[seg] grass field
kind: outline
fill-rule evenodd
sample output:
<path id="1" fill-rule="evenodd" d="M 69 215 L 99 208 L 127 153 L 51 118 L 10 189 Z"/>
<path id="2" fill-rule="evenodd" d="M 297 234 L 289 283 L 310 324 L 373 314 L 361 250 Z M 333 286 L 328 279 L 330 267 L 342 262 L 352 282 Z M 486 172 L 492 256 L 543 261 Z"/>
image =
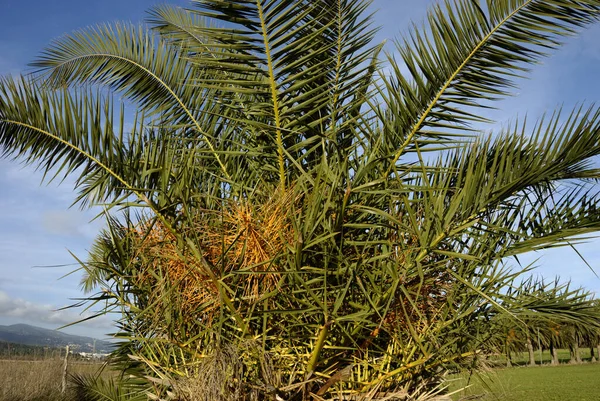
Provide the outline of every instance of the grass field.
<path id="1" fill-rule="evenodd" d="M 490 401 L 494 400 L 509 401 L 599 401 L 600 397 L 598 386 L 600 382 L 600 363 L 585 363 L 577 365 L 567 365 L 553 366 L 519 367 L 503 369 L 496 369 L 480 377 L 472 377 L 470 383 L 466 378 L 462 377 L 453 380 L 450 385 L 451 390 L 471 385 L 467 389 L 453 396 L 453 400 L 467 400 Z"/>
<path id="2" fill-rule="evenodd" d="M 0 401 L 67 401 L 70 399 L 69 394 L 61 394 L 61 388 L 63 361 L 58 359 L 53 359 L 32 361 L 20 360 L 0 360 Z M 80 374 L 94 374 L 100 369 L 101 363 L 74 362 L 69 364 L 69 372 Z"/>
<path id="3" fill-rule="evenodd" d="M 467 389 L 453 395 L 453 400 L 506 401 L 600 401 L 598 386 L 600 382 L 600 363 L 585 363 L 577 365 L 562 364 L 558 366 L 547 365 L 532 367 L 525 366 L 503 369 L 494 369 L 485 374 L 468 378 L 462 376 L 450 379 L 450 391 L 469 386 Z M 62 361 L 58 359 L 37 361 L 16 361 L 4 360 L 0 361 L 0 401 L 63 401 L 73 399 L 60 393 L 62 370 Z M 74 362 L 69 365 L 69 372 L 74 373 L 95 374 L 101 365 L 97 363 Z M 559 358 L 564 361 L 569 359 L 568 351 L 560 351 Z M 515 356 L 515 362 L 527 361 L 523 356 L 519 355 Z M 542 354 L 542 360 L 548 363 L 550 359 L 549 354 Z"/>

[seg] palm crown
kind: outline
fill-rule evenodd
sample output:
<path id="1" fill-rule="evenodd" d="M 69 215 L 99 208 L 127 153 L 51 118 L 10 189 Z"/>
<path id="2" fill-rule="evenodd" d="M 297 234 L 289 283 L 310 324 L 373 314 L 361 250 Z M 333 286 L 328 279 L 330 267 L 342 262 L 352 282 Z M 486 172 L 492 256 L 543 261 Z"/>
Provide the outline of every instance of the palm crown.
<path id="1" fill-rule="evenodd" d="M 519 273 L 506 268 L 506 258 L 536 249 L 569 244 L 570 239 L 600 229 L 595 182 L 599 173 L 591 161 L 600 151 L 600 113 L 595 106 L 555 112 L 532 126 L 518 123 L 490 138 L 479 138 L 473 126 L 485 121 L 484 110 L 492 101 L 506 96 L 516 78 L 563 37 L 600 18 L 600 4 L 591 0 L 460 0 L 430 9 L 425 27 L 414 26 L 406 40 L 396 43 L 396 56 L 380 57 L 381 46 L 371 45 L 375 30 L 366 11 L 369 1 L 197 0 L 189 11 L 163 5 L 150 10 L 150 29 L 122 24 L 99 26 L 56 40 L 34 64 L 38 69 L 33 77 L 5 78 L 0 82 L 0 142 L 5 154 L 36 164 L 49 173 L 77 176 L 78 203 L 106 206 L 108 223 L 82 267 L 87 272 L 82 284 L 91 302 L 119 312 L 122 367 L 141 377 L 153 376 L 142 384 L 158 397 L 176 390 L 185 395 L 190 382 L 219 378 L 228 384 L 205 393 L 208 400 L 241 391 L 257 399 L 277 395 L 295 399 L 331 396 L 339 391 L 372 394 L 438 383 L 441 371 L 471 364 L 493 335 L 489 318 L 508 315 L 521 325 L 532 315 L 543 320 L 564 319 L 581 324 L 595 321 L 595 308 L 578 293 L 554 291 L 552 308 L 544 302 L 547 292 L 512 291 Z M 135 104 L 139 113 L 130 122 L 113 92 Z M 232 362 L 232 370 L 220 369 L 218 359 Z"/>

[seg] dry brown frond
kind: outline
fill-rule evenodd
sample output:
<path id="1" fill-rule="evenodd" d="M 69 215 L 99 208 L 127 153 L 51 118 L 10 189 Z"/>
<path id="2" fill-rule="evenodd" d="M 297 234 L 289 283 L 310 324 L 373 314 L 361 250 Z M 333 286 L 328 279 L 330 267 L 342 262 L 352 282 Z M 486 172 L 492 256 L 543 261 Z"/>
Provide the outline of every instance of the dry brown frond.
<path id="1" fill-rule="evenodd" d="M 180 299 L 180 306 L 182 315 L 193 319 L 200 318 L 206 322 L 210 321 L 218 305 L 219 296 L 217 288 L 209 278 L 200 261 L 193 257 L 190 251 L 179 244 L 174 234 L 159 222 L 150 223 L 146 222 L 135 228 L 133 237 L 135 253 L 132 259 L 139 264 L 139 272 L 133 279 L 137 286 L 150 286 L 156 290 L 148 293 L 154 300 L 161 296 L 160 288 L 165 288 L 175 292 Z"/>
<path id="2" fill-rule="evenodd" d="M 245 200 L 240 202 L 231 202 L 223 214 L 223 221 L 222 230 L 212 233 L 212 241 L 207 245 L 214 263 L 223 262 L 225 272 L 236 271 L 253 272 L 259 274 L 247 274 L 244 286 L 244 296 L 254 299 L 258 298 L 261 294 L 271 290 L 276 286 L 279 276 L 280 266 L 277 259 L 284 251 L 287 245 L 293 238 L 293 231 L 289 214 L 295 204 L 292 189 L 285 192 L 277 191 L 262 202 Z"/>
<path id="3" fill-rule="evenodd" d="M 179 242 L 174 234 L 159 222 L 143 222 L 132 230 L 133 250 L 132 263 L 136 264 L 139 271 L 133 279 L 137 286 L 150 286 L 156 290 L 149 293 L 156 299 L 161 296 L 161 288 L 169 289 L 180 297 L 182 315 L 187 319 L 199 319 L 209 324 L 220 303 L 218 290 L 205 269 L 212 269 L 215 276 L 222 277 L 232 272 L 242 272 L 235 279 L 242 296 L 249 300 L 256 299 L 276 286 L 279 279 L 280 266 L 277 260 L 293 237 L 290 212 L 294 207 L 293 190 L 284 192 L 278 191 L 267 197 L 256 197 L 251 200 L 231 201 L 220 211 L 204 211 L 196 216 L 190 218 L 190 223 L 182 229 L 182 234 L 189 238 L 197 238 L 198 246 L 205 260 L 198 260 L 184 243 Z M 233 281 L 233 274 L 228 280 Z"/>
<path id="4" fill-rule="evenodd" d="M 178 379 L 174 384 L 175 392 L 182 401 L 261 401 L 266 399 L 276 391 L 279 383 L 273 382 L 279 376 L 273 364 L 270 353 L 265 352 L 259 344 L 252 341 L 245 341 L 236 346 L 229 344 L 220 346 L 214 349 L 195 366 L 193 374 L 188 377 Z"/>

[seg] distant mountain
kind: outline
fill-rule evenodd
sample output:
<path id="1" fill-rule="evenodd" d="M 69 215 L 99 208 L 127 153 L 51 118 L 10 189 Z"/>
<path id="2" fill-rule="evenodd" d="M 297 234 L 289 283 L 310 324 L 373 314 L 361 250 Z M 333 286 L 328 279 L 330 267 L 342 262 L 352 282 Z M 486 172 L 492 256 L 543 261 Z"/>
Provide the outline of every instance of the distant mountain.
<path id="1" fill-rule="evenodd" d="M 79 336 L 67 334 L 56 330 L 52 330 L 24 324 L 14 324 L 16 325 L 4 326 L 0 325 L 0 341 L 29 345 L 53 347 L 62 347 L 69 345 L 76 352 L 89 352 L 108 353 L 112 350 L 113 346 L 110 342 L 99 340 L 89 337 Z"/>

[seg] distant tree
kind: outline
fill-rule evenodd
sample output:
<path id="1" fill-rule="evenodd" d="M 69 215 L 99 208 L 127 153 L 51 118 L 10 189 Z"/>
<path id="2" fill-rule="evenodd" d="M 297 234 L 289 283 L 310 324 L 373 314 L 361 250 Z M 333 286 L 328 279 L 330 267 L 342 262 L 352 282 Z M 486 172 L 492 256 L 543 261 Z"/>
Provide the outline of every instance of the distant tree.
<path id="1" fill-rule="evenodd" d="M 573 361 L 577 361 L 576 345 L 573 341 L 577 332 L 578 338 L 582 338 L 588 333 L 597 332 L 600 327 L 600 312 L 592 295 L 583 289 L 571 289 L 569 283 L 561 284 L 558 280 L 548 283 L 542 280 L 531 277 L 523 281 L 506 286 L 507 296 L 502 304 L 502 308 L 510 313 L 496 313 L 492 309 L 489 314 L 490 319 L 489 328 L 490 335 L 487 349 L 489 353 L 500 353 L 507 356 L 507 365 L 511 366 L 510 353 L 522 352 L 527 351 L 530 365 L 535 366 L 534 338 L 542 345 L 550 348 L 554 363 L 558 363 L 558 348 L 572 348 Z"/>

